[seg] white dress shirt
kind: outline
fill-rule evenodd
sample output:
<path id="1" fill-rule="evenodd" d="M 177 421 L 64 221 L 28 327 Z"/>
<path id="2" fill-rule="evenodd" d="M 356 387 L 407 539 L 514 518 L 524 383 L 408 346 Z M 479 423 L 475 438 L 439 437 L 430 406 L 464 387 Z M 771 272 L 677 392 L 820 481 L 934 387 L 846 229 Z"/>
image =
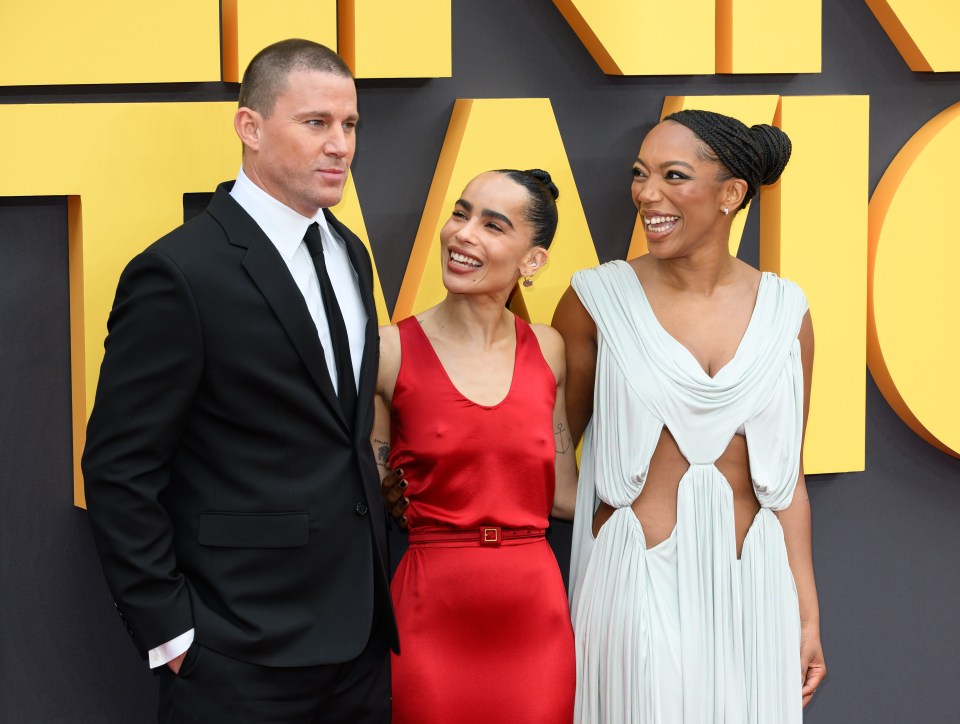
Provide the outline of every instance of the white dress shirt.
<path id="1" fill-rule="evenodd" d="M 314 218 L 307 218 L 275 199 L 251 181 L 241 168 L 230 194 L 253 219 L 274 245 L 288 268 L 294 281 L 301 292 L 317 330 L 334 390 L 337 390 L 338 374 L 330 333 L 315 267 L 303 239 L 310 224 L 317 221 L 321 233 L 326 267 L 343 316 L 349 340 L 353 380 L 357 384 L 364 347 L 365 329 L 368 318 L 360 294 L 358 276 L 350 261 L 344 240 L 330 228 L 321 208 Z M 190 629 L 172 640 L 149 651 L 148 657 L 150 668 L 162 666 L 186 651 L 194 640 L 194 629 Z"/>
<path id="2" fill-rule="evenodd" d="M 260 227 L 275 246 L 289 269 L 306 302 L 317 329 L 334 389 L 337 389 L 338 376 L 326 314 L 323 304 L 316 270 L 303 238 L 309 225 L 316 220 L 321 232 L 326 267 L 341 310 L 349 339 L 354 381 L 357 384 L 362 358 L 367 317 L 360 294 L 358 276 L 351 263 L 346 248 L 346 244 L 329 226 L 321 209 L 314 218 L 304 217 L 275 199 L 253 183 L 241 169 L 231 195 Z"/>

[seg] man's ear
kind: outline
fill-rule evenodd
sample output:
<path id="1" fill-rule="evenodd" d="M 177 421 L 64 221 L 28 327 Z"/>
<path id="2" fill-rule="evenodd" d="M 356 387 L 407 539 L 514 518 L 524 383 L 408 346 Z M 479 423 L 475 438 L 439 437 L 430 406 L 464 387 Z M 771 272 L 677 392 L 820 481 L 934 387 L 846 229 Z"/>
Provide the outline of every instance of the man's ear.
<path id="1" fill-rule="evenodd" d="M 249 148 L 255 151 L 259 150 L 260 138 L 260 130 L 263 118 L 258 112 L 246 107 L 240 107 L 237 111 L 234 118 L 234 125 L 237 134 L 245 148 Z"/>

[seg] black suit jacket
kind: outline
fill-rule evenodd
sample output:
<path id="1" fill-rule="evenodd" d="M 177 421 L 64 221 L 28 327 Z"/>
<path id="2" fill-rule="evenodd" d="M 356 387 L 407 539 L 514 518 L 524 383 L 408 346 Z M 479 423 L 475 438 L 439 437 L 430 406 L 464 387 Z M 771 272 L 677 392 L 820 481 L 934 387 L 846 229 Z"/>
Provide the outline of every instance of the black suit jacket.
<path id="1" fill-rule="evenodd" d="M 207 211 L 153 244 L 128 265 L 121 277 L 109 323 L 103 365 L 82 461 L 88 507 L 103 567 L 118 608 L 141 654 L 195 627 L 197 642 L 235 658 L 264 665 L 297 666 L 344 662 L 360 654 L 370 635 L 375 605 L 387 615 L 394 649 L 397 643 L 386 573 L 386 532 L 377 471 L 369 442 L 379 350 L 370 258 L 360 241 L 325 209 L 326 218 L 346 243 L 368 316 L 355 420 L 344 420 L 316 330 L 302 296 L 274 245 L 229 194 L 230 184 L 220 185 Z"/>

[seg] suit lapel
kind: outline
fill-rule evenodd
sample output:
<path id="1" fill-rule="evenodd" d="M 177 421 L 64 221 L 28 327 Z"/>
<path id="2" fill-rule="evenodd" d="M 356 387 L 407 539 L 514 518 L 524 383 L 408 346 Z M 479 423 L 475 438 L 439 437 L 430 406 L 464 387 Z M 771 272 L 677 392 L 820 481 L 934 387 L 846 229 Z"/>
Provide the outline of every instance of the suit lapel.
<path id="1" fill-rule="evenodd" d="M 360 291 L 365 310 L 369 319 L 376 321 L 376 313 L 373 296 L 372 266 L 370 262 L 368 253 L 359 238 L 345 226 L 338 221 L 328 209 L 324 209 L 324 216 L 328 222 L 344 241 L 351 263 L 359 278 Z"/>
<path id="2" fill-rule="evenodd" d="M 358 276 L 360 293 L 367 316 L 364 341 L 364 347 L 358 383 L 358 396 L 357 415 L 353 429 L 359 431 L 369 429 L 364 416 L 371 414 L 372 406 L 368 403 L 373 397 L 379 362 L 379 345 L 378 322 L 373 295 L 373 274 L 368 252 L 358 237 L 336 219 L 328 209 L 324 209 L 324 215 L 330 225 L 344 241 L 352 265 Z"/>
<path id="3" fill-rule="evenodd" d="M 331 380 L 315 325 L 310 315 L 303 298 L 279 252 L 249 215 L 229 196 L 230 183 L 220 185 L 207 211 L 223 226 L 231 244 L 245 248 L 242 265 L 273 311 L 333 413 L 344 429 L 348 429 L 336 392 Z"/>

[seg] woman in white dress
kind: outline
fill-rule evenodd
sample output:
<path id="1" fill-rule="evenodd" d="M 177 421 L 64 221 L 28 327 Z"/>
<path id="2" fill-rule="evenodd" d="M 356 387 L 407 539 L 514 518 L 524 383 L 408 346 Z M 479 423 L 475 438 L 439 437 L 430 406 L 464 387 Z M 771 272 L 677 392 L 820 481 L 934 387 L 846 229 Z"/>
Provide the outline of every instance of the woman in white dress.
<path id="1" fill-rule="evenodd" d="M 574 532 L 570 595 L 578 658 L 577 722 L 664 724 L 786 724 L 802 721 L 802 711 L 826 673 L 820 640 L 819 610 L 811 556 L 809 504 L 801 461 L 813 352 L 813 332 L 805 298 L 798 286 L 737 260 L 728 252 L 732 218 L 764 185 L 776 182 L 790 155 L 790 140 L 778 129 L 764 125 L 748 128 L 733 118 L 703 111 L 683 111 L 669 116 L 645 137 L 633 169 L 632 194 L 644 224 L 650 253 L 630 262 L 616 261 L 576 274 L 553 319 L 567 344 L 567 409 L 574 440 L 585 431 Z"/>

